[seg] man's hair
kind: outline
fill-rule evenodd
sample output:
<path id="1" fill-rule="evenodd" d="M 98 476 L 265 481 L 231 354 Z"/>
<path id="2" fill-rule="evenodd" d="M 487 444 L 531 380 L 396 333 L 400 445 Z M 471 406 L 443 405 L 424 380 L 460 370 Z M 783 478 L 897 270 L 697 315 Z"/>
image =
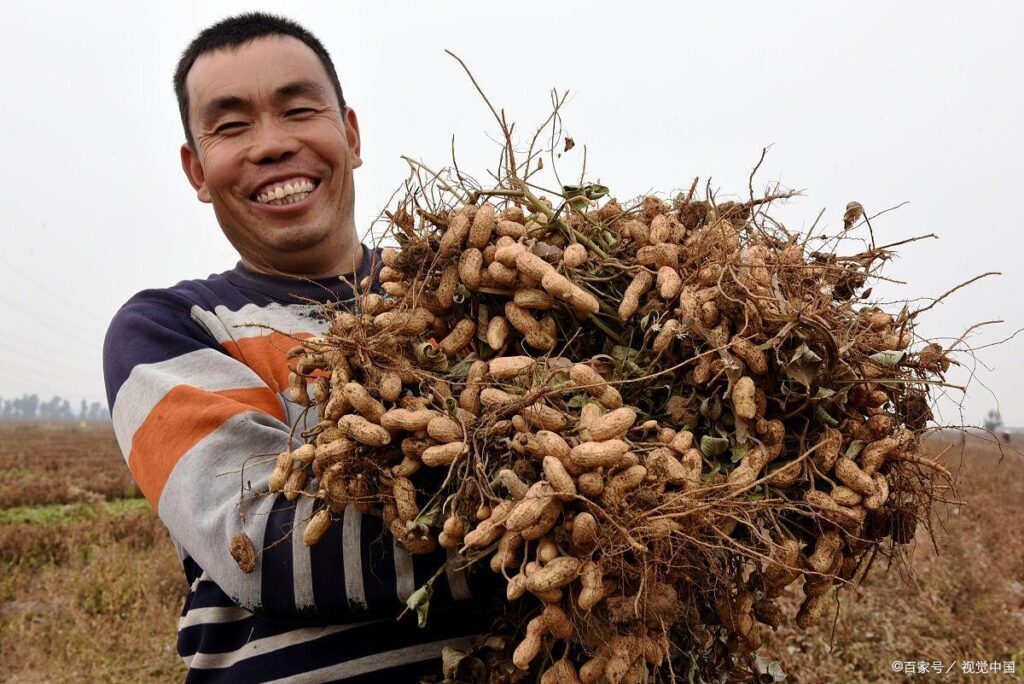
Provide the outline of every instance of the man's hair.
<path id="1" fill-rule="evenodd" d="M 252 12 L 226 18 L 200 32 L 183 53 L 177 65 L 173 81 L 183 127 L 188 144 L 194 147 L 194 140 L 189 124 L 189 99 L 186 83 L 187 76 L 194 63 L 201 55 L 219 50 L 235 48 L 261 37 L 278 35 L 296 38 L 306 45 L 317 55 L 331 79 L 342 113 L 347 109 L 335 67 L 327 50 L 315 36 L 295 21 L 266 13 Z"/>

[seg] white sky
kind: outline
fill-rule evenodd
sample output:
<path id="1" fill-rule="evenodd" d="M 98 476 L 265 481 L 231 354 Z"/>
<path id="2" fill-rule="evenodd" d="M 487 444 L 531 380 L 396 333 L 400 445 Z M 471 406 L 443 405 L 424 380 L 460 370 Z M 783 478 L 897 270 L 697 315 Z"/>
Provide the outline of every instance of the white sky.
<path id="1" fill-rule="evenodd" d="M 1024 4 L 1010 2 L 964 3 L 603 3 L 591 2 L 328 2 L 18 3 L 0 25 L 3 96 L 0 118 L 5 162 L 0 167 L 0 396 L 59 393 L 73 401 L 103 399 L 100 352 L 105 327 L 117 307 L 137 291 L 226 270 L 237 261 L 207 205 L 199 205 L 179 168 L 178 149 L 182 136 L 170 81 L 177 57 L 195 33 L 221 17 L 246 9 L 276 10 L 300 21 L 320 37 L 334 57 L 347 99 L 361 119 L 364 167 L 357 171 L 357 221 L 365 228 L 407 172 L 401 154 L 445 166 L 454 134 L 461 168 L 480 178 L 496 158 L 495 130 L 489 113 L 445 47 L 464 57 L 495 104 L 506 109 L 524 133 L 544 120 L 552 87 L 572 91 L 564 126 L 579 145 L 562 169 L 570 177 L 586 144 L 591 180 L 601 179 L 619 198 L 689 186 L 693 176 L 710 177 L 722 197 L 745 194 L 749 172 L 765 145 L 774 145 L 759 174 L 759 189 L 773 179 L 807 192 L 777 213 L 792 228 L 809 225 L 821 208 L 825 227 L 836 227 L 849 200 L 858 200 L 872 213 L 906 201 L 910 204 L 873 222 L 880 244 L 934 231 L 942 238 L 910 246 L 887 274 L 911 282 L 897 289 L 875 287 L 876 294 L 904 297 L 935 295 L 974 275 L 995 269 L 1005 274 L 964 289 L 928 313 L 922 328 L 928 335 L 957 337 L 971 322 L 1006 319 L 974 339 L 979 344 L 996 340 L 1024 324 L 1021 219 L 1015 199 L 1024 184 L 1024 95 Z M 1022 342 L 985 350 L 962 418 L 977 424 L 998 399 L 1007 424 L 1024 425 Z M 961 416 L 947 403 L 944 419 L 957 424 Z"/>

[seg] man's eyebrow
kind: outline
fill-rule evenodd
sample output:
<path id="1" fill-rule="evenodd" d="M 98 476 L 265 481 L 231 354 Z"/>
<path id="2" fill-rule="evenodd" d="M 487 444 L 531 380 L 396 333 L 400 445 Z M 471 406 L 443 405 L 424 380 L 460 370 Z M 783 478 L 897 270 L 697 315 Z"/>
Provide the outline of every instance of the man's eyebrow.
<path id="1" fill-rule="evenodd" d="M 229 112 L 249 110 L 253 107 L 251 101 L 238 96 L 229 95 L 216 98 L 203 106 L 200 113 L 200 121 L 204 122 L 208 122 L 225 113 Z"/>
<path id="2" fill-rule="evenodd" d="M 326 99 L 326 94 L 323 87 L 315 81 L 311 80 L 300 80 L 288 83 L 276 89 L 272 99 L 279 102 L 288 100 L 296 97 L 309 96 L 321 99 Z"/>

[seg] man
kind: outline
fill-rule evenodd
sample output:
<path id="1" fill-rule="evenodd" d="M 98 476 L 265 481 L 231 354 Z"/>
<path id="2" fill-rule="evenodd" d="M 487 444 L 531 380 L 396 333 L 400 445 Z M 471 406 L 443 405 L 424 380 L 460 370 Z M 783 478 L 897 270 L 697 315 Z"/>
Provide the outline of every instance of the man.
<path id="1" fill-rule="evenodd" d="M 294 22 L 263 14 L 247 14 L 226 19 L 200 33 L 181 57 L 174 80 L 186 141 L 181 148 L 182 166 L 200 201 L 211 204 L 222 230 L 242 258 L 236 267 L 223 273 L 137 294 L 114 316 L 104 346 L 104 373 L 116 434 L 133 477 L 170 532 L 191 586 L 179 624 L 178 650 L 189 669 L 188 681 L 291 681 L 402 682 L 440 671 L 439 658 L 444 645 L 460 647 L 486 626 L 469 610 L 455 620 L 453 600 L 470 597 L 465 578 L 448 569 L 435 585 L 430 624 L 419 630 L 413 618 L 395 622 L 404 600 L 440 568 L 445 555 L 410 557 L 385 531 L 380 519 L 349 508 L 337 516 L 326 536 L 312 548 L 302 544 L 304 526 L 318 506 L 313 497 L 266 496 L 240 504 L 242 488 L 265 492 L 272 465 L 266 457 L 288 449 L 290 428 L 305 410 L 286 398 L 288 368 L 285 353 L 297 338 L 323 333 L 328 323 L 314 315 L 319 302 L 352 300 L 351 286 L 370 274 L 374 254 L 359 242 L 355 226 L 353 170 L 361 164 L 357 115 L 345 103 L 334 66 L 320 41 Z M 229 539 L 245 531 L 258 553 L 255 569 L 245 574 L 229 555 Z M 315 415 L 293 432 L 291 448 L 301 445 L 301 429 L 316 422 Z"/>

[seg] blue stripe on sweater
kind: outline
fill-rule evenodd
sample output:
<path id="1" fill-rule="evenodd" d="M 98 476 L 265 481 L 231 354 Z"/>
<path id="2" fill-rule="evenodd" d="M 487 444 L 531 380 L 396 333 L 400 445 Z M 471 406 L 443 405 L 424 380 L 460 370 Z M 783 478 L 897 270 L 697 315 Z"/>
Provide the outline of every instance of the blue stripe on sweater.
<path id="1" fill-rule="evenodd" d="M 187 682 L 261 682 L 291 676 L 360 658 L 380 654 L 429 641 L 437 641 L 480 634 L 488 627 L 487 623 L 475 615 L 450 612 L 431 621 L 429 632 L 419 629 L 412 614 L 400 622 L 389 620 L 356 627 L 245 659 L 223 670 L 190 670 Z M 376 682 L 407 682 L 406 675 L 440 674 L 440 652 L 436 658 L 408 665 L 374 671 L 351 681 Z"/>
<path id="2" fill-rule="evenodd" d="M 294 524 L 295 504 L 282 495 L 277 495 L 267 522 L 260 561 L 261 569 L 261 602 L 264 615 L 295 615 L 295 604 L 291 545 L 295 541 L 292 532 Z"/>
<path id="3" fill-rule="evenodd" d="M 332 514 L 333 520 L 332 524 L 318 543 L 310 547 L 311 573 L 313 580 L 313 595 L 318 614 L 322 616 L 349 614 L 344 580 L 344 556 L 342 540 L 342 523 L 341 514 Z"/>
<path id="4" fill-rule="evenodd" d="M 394 561 L 393 538 L 385 528 L 382 518 L 370 515 L 363 515 L 361 528 L 362 564 L 365 594 L 368 606 L 371 612 L 378 607 L 388 605 L 399 606 L 396 582 L 396 574 Z"/>

